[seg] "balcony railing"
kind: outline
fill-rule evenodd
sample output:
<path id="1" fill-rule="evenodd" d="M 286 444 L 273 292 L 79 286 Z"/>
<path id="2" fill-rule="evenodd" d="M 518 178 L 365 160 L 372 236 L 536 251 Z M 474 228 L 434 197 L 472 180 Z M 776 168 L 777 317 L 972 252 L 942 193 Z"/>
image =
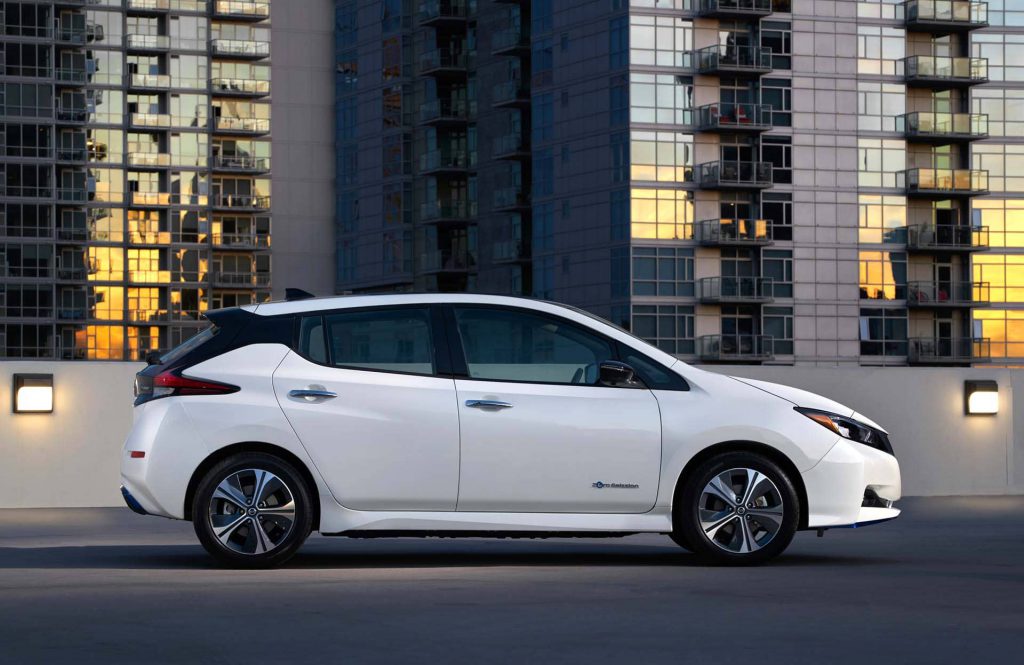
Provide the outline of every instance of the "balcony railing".
<path id="1" fill-rule="evenodd" d="M 88 117 L 88 111 L 83 108 L 57 108 L 55 114 L 58 122 L 67 123 L 84 123 Z"/>
<path id="2" fill-rule="evenodd" d="M 909 0 L 903 4 L 906 26 L 913 30 L 934 31 L 942 34 L 958 30 L 972 30 L 988 26 L 988 3 L 969 0 Z"/>
<path id="3" fill-rule="evenodd" d="M 529 89 L 525 87 L 521 81 L 517 79 L 511 79 L 494 85 L 492 89 L 492 104 L 495 106 L 508 106 L 520 104 L 527 104 L 530 100 L 530 93 Z"/>
<path id="4" fill-rule="evenodd" d="M 425 222 L 442 222 L 446 221 L 465 222 L 475 217 L 477 213 L 477 207 L 475 202 L 459 201 L 435 201 L 421 204 L 420 219 Z"/>
<path id="5" fill-rule="evenodd" d="M 530 195 L 519 185 L 512 185 L 493 190 L 492 208 L 495 210 L 507 210 L 530 207 Z"/>
<path id="6" fill-rule="evenodd" d="M 702 245 L 711 246 L 765 246 L 773 244 L 767 219 L 713 219 L 700 221 L 696 225 L 696 238 Z"/>
<path id="7" fill-rule="evenodd" d="M 56 190 L 58 201 L 66 203 L 84 203 L 88 197 L 87 189 L 84 187 L 61 187 Z"/>
<path id="8" fill-rule="evenodd" d="M 170 166 L 172 156 L 168 153 L 150 152 L 128 152 L 128 165 L 135 167 L 165 167 Z"/>
<path id="9" fill-rule="evenodd" d="M 221 116 L 216 118 L 216 130 L 222 132 L 254 134 L 264 134 L 270 132 L 270 120 L 265 118 L 245 118 Z"/>
<path id="10" fill-rule="evenodd" d="M 422 74 L 434 73 L 439 74 L 450 73 L 464 73 L 470 65 L 470 54 L 453 52 L 448 49 L 433 49 L 420 55 L 420 70 Z"/>
<path id="11" fill-rule="evenodd" d="M 731 18 L 758 17 L 769 16 L 772 12 L 772 0 L 698 0 L 697 12 L 699 16 L 706 17 Z"/>
<path id="12" fill-rule="evenodd" d="M 418 14 L 418 20 L 423 25 L 432 25 L 440 23 L 456 21 L 465 21 L 468 15 L 468 9 L 466 0 L 422 0 L 419 5 Z"/>
<path id="13" fill-rule="evenodd" d="M 143 11 L 148 12 L 164 12 L 170 10 L 171 0 L 126 0 L 126 5 L 129 10 Z"/>
<path id="14" fill-rule="evenodd" d="M 741 276 L 722 276 L 698 279 L 698 296 L 701 301 L 707 303 L 764 303 L 773 301 L 773 279 L 769 277 Z"/>
<path id="15" fill-rule="evenodd" d="M 214 55 L 244 58 L 264 58 L 269 56 L 270 52 L 270 43 L 265 41 L 226 39 L 216 39 L 211 41 Z"/>
<path id="16" fill-rule="evenodd" d="M 736 103 L 718 102 L 697 108 L 697 123 L 700 128 L 707 131 L 721 131 L 738 132 L 743 131 L 762 132 L 771 129 L 771 117 L 772 107 L 768 105 L 745 103 Z"/>
<path id="17" fill-rule="evenodd" d="M 989 226 L 970 226 L 954 224 L 921 224 L 907 227 L 907 245 L 909 250 L 918 250 L 948 252 L 953 251 L 975 251 L 985 249 L 989 246 Z"/>
<path id="18" fill-rule="evenodd" d="M 917 195 L 930 197 L 973 196 L 988 193 L 988 170 L 918 168 L 899 172 L 898 184 L 905 189 L 908 195 Z"/>
<path id="19" fill-rule="evenodd" d="M 222 95 L 243 96 L 263 96 L 269 94 L 270 90 L 270 81 L 257 79 L 231 78 L 215 78 L 211 80 L 211 89 L 214 94 Z"/>
<path id="20" fill-rule="evenodd" d="M 470 165 L 469 155 L 468 151 L 455 149 L 451 150 L 444 150 L 434 149 L 420 156 L 420 171 L 423 173 L 433 173 L 446 171 L 455 172 L 462 172 L 468 169 Z"/>
<path id="21" fill-rule="evenodd" d="M 519 26 L 512 26 L 496 32 L 492 36 L 492 55 L 504 55 L 527 51 L 530 49 L 530 42 L 529 35 Z"/>
<path id="22" fill-rule="evenodd" d="M 212 197 L 213 207 L 220 208 L 238 210 L 268 210 L 271 206 L 271 200 L 270 196 L 262 195 L 240 194 L 219 194 Z"/>
<path id="23" fill-rule="evenodd" d="M 86 82 L 86 69 L 70 68 L 63 67 L 54 69 L 54 74 L 57 81 L 62 83 L 83 84 Z"/>
<path id="24" fill-rule="evenodd" d="M 909 338 L 908 361 L 910 365 L 928 365 L 961 364 L 990 361 L 992 353 L 990 338 Z"/>
<path id="25" fill-rule="evenodd" d="M 171 126 L 171 118 L 170 114 L 158 113 L 143 113 L 139 112 L 130 114 L 130 124 L 135 127 L 145 127 L 168 128 Z"/>
<path id="26" fill-rule="evenodd" d="M 53 32 L 54 38 L 56 42 L 61 44 L 84 45 L 87 39 L 87 31 L 84 26 L 77 26 L 61 25 L 60 21 L 56 21 Z"/>
<path id="27" fill-rule="evenodd" d="M 164 74 L 140 74 L 136 73 L 129 76 L 129 86 L 134 88 L 157 89 L 167 89 L 171 87 L 171 76 Z"/>
<path id="28" fill-rule="evenodd" d="M 934 88 L 960 87 L 984 83 L 988 81 L 988 58 L 933 56 L 911 56 L 903 59 L 904 67 L 904 78 L 908 84 Z"/>
<path id="29" fill-rule="evenodd" d="M 424 123 L 439 122 L 447 121 L 452 122 L 465 122 L 468 118 L 469 103 L 464 100 L 435 99 L 423 103 L 420 108 L 420 121 Z"/>
<path id="30" fill-rule="evenodd" d="M 260 20 L 269 18 L 270 14 L 270 6 L 269 2 L 258 2 L 234 0 L 217 0 L 214 4 L 214 15 L 218 17 L 223 17 L 233 19 L 245 19 Z"/>
<path id="31" fill-rule="evenodd" d="M 126 45 L 129 50 L 138 50 L 155 51 L 168 50 L 170 47 L 170 37 L 165 35 L 128 34 L 126 37 Z"/>
<path id="32" fill-rule="evenodd" d="M 61 162 L 82 162 L 86 161 L 87 155 L 87 150 L 84 148 L 68 148 L 58 147 L 56 153 L 57 160 Z"/>
<path id="33" fill-rule="evenodd" d="M 245 233 L 215 233 L 211 235 L 214 247 L 246 249 L 253 248 L 261 249 L 270 247 L 271 242 L 271 238 L 270 234 Z"/>
<path id="34" fill-rule="evenodd" d="M 212 275 L 212 280 L 215 285 L 219 285 L 231 287 L 266 287 L 270 285 L 270 273 L 253 273 L 237 272 L 215 271 Z"/>
<path id="35" fill-rule="evenodd" d="M 522 132 L 513 132 L 508 134 L 502 135 L 494 138 L 492 142 L 492 156 L 497 159 L 513 157 L 528 157 L 530 153 L 528 144 Z"/>
<path id="36" fill-rule="evenodd" d="M 269 159 L 247 155 L 215 155 L 213 162 L 213 169 L 218 170 L 245 172 L 265 172 L 269 170 Z"/>
<path id="37" fill-rule="evenodd" d="M 729 161 L 718 161 L 701 164 L 697 168 L 697 179 L 700 187 L 707 189 L 760 189 L 772 187 L 772 164 L 767 162 Z"/>
<path id="38" fill-rule="evenodd" d="M 951 282 L 909 282 L 907 286 L 907 301 L 908 307 L 926 308 L 944 308 L 967 307 L 988 303 L 990 299 L 990 286 L 988 282 Z"/>
<path id="39" fill-rule="evenodd" d="M 703 48 L 696 51 L 696 65 L 699 72 L 705 74 L 725 73 L 734 74 L 761 74 L 770 72 L 772 68 L 772 50 L 767 47 L 728 45 L 719 44 Z"/>
<path id="40" fill-rule="evenodd" d="M 705 335 L 698 339 L 698 354 L 701 360 L 713 362 L 754 362 L 770 360 L 774 358 L 774 341 L 772 336 L 748 334 Z"/>
<path id="41" fill-rule="evenodd" d="M 174 196 L 169 192 L 137 192 L 131 192 L 130 204 L 134 206 L 149 207 L 161 207 L 170 205 Z"/>
<path id="42" fill-rule="evenodd" d="M 450 250 L 434 250 L 425 252 L 421 256 L 420 267 L 421 271 L 428 272 L 465 271 L 474 268 L 476 264 L 475 256 L 469 252 L 458 252 Z"/>
<path id="43" fill-rule="evenodd" d="M 954 140 L 975 140 L 988 138 L 988 114 L 952 113 L 915 112 L 898 116 L 897 126 L 907 138 L 931 142 L 946 142 Z"/>
<path id="44" fill-rule="evenodd" d="M 493 246 L 492 255 L 493 261 L 504 263 L 523 261 L 529 259 L 529 251 L 523 240 L 513 239 L 495 242 Z"/>

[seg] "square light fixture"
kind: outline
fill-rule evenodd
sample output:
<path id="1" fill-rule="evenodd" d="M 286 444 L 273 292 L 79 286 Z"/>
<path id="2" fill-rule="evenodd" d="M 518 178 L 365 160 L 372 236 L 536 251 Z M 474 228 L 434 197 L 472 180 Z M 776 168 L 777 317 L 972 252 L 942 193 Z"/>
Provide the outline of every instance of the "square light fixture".
<path id="1" fill-rule="evenodd" d="M 15 414 L 33 413 L 53 413 L 53 374 L 13 374 L 12 405 Z"/>
<path id="2" fill-rule="evenodd" d="M 996 381 L 988 380 L 967 380 L 964 384 L 965 415 L 993 415 L 998 413 L 999 402 L 998 385 Z"/>

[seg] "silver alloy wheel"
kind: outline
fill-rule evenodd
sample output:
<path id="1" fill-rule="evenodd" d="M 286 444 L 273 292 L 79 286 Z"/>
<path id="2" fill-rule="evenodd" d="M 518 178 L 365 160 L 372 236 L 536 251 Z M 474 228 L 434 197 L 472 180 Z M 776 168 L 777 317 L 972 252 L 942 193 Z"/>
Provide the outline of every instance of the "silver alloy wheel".
<path id="1" fill-rule="evenodd" d="M 707 483 L 699 498 L 698 515 L 701 528 L 707 538 L 719 548 L 734 554 L 747 554 L 761 549 L 771 541 L 781 528 L 784 515 L 784 506 L 781 494 L 772 480 L 760 471 L 747 468 L 733 468 L 718 474 Z"/>
<path id="2" fill-rule="evenodd" d="M 282 479 L 269 471 L 261 469 L 246 469 L 231 474 L 220 482 L 213 492 L 209 507 L 209 522 L 215 536 L 226 548 L 241 554 L 256 555 L 268 553 L 282 544 L 294 528 L 295 514 L 295 503 L 292 491 Z"/>

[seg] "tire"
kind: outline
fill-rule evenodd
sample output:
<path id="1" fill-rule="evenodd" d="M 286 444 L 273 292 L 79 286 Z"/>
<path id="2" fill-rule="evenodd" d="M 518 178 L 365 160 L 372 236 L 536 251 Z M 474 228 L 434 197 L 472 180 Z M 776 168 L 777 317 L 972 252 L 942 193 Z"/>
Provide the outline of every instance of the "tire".
<path id="1" fill-rule="evenodd" d="M 303 477 L 291 464 L 275 456 L 264 453 L 241 453 L 227 458 L 210 469 L 199 483 L 193 504 L 193 525 L 200 542 L 208 553 L 224 565 L 235 568 L 270 568 L 282 565 L 298 551 L 312 530 L 314 504 L 310 489 Z M 258 485 L 261 489 L 259 496 L 254 496 Z"/>
<path id="2" fill-rule="evenodd" d="M 801 506 L 797 491 L 788 475 L 771 459 L 756 453 L 737 452 L 718 455 L 702 463 L 677 490 L 673 513 L 673 540 L 711 564 L 747 565 L 764 563 L 783 552 L 788 546 L 799 526 Z M 752 496 L 745 496 L 752 484 L 754 491 Z M 737 503 L 737 497 L 747 500 Z"/>

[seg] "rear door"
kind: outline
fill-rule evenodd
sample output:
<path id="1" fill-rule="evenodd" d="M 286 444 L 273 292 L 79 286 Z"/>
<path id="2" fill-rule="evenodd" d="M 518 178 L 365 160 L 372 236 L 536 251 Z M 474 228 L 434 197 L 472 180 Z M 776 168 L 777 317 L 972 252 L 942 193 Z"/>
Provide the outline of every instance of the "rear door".
<path id="1" fill-rule="evenodd" d="M 447 363 L 447 345 L 438 343 L 440 312 L 430 306 L 400 306 L 318 313 L 300 319 L 296 349 L 289 353 L 273 375 L 276 396 L 291 424 L 337 500 L 347 507 L 360 510 L 455 510 L 457 496 L 459 464 L 459 431 L 454 380 L 440 374 Z"/>

